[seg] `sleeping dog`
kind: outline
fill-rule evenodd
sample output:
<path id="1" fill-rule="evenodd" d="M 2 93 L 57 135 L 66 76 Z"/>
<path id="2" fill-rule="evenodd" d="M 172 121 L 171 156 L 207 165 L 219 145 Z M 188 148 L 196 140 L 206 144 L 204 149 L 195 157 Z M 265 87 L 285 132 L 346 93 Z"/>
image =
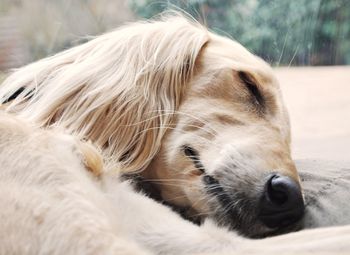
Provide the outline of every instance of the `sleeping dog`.
<path id="1" fill-rule="evenodd" d="M 244 235 L 253 237 L 264 236 L 290 230 L 303 215 L 304 205 L 299 178 L 290 151 L 290 129 L 287 111 L 283 103 L 279 87 L 270 67 L 235 41 L 213 34 L 196 22 L 180 15 L 171 15 L 160 20 L 131 24 L 100 36 L 84 44 L 26 66 L 13 73 L 0 87 L 1 102 L 8 102 L 17 92 L 17 97 L 5 106 L 8 111 L 18 114 L 41 126 L 59 126 L 84 139 L 91 140 L 101 148 L 105 156 L 110 158 L 123 174 L 137 173 L 155 190 L 152 195 L 183 211 L 187 217 L 201 223 L 206 217 L 213 218 L 220 225 L 234 229 Z"/>
<path id="2" fill-rule="evenodd" d="M 172 255 L 191 254 L 287 254 L 325 252 L 344 253 L 350 250 L 350 228 L 346 226 L 303 231 L 276 237 L 259 240 L 245 239 L 208 221 L 201 227 L 181 218 L 178 214 L 144 195 L 134 191 L 128 182 L 121 182 L 118 173 L 108 160 L 104 161 L 99 151 L 90 143 L 82 142 L 75 137 L 66 134 L 57 128 L 46 130 L 38 128 L 28 122 L 0 112 L 0 254 L 19 254 L 23 255 L 46 254 L 138 254 L 142 255 L 153 254 L 168 254 Z"/>

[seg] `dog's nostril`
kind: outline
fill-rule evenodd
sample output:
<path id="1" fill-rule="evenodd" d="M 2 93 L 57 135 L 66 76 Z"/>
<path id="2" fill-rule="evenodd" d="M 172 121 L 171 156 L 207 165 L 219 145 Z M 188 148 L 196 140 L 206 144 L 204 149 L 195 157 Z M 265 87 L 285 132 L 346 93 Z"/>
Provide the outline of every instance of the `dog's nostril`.
<path id="1" fill-rule="evenodd" d="M 267 196 L 270 200 L 271 202 L 276 204 L 277 205 L 282 205 L 288 201 L 288 197 L 289 193 L 286 181 L 283 179 L 278 175 L 273 175 L 269 180 L 267 184 L 267 188 L 266 190 Z"/>
<path id="2" fill-rule="evenodd" d="M 295 181 L 290 178 L 286 176 L 275 174 L 269 178 L 265 186 L 265 189 L 260 202 L 260 212 L 259 217 L 262 222 L 267 226 L 271 228 L 281 227 L 292 224 L 297 221 L 302 217 L 304 210 L 304 204 L 300 187 Z"/>

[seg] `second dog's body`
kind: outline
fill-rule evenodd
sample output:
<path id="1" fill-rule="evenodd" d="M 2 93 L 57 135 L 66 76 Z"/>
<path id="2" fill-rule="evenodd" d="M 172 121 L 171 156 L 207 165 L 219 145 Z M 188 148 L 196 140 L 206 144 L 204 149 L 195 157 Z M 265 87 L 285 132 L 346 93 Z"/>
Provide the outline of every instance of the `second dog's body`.
<path id="1" fill-rule="evenodd" d="M 53 130 L 47 131 L 34 128 L 26 123 L 15 118 L 1 113 L 0 120 L 0 254 L 146 254 L 150 253 L 161 254 L 178 254 L 230 250 L 238 243 L 233 233 L 211 227 L 200 228 L 192 223 L 183 220 L 169 209 L 144 196 L 133 191 L 128 183 L 120 183 L 117 173 L 107 173 L 100 169 L 91 169 L 87 157 L 99 157 L 93 149 L 72 137 Z M 90 170 L 101 173 L 97 178 Z"/>
<path id="2" fill-rule="evenodd" d="M 310 230 L 262 240 L 248 240 L 208 222 L 200 227 L 184 220 L 168 208 L 134 191 L 128 183 L 119 181 L 118 174 L 107 170 L 99 163 L 100 157 L 94 148 L 56 130 L 41 130 L 11 116 L 0 112 L 0 254 L 19 254 L 23 255 L 46 254 L 141 254 L 168 254 L 172 255 L 213 253 L 218 254 L 286 254 L 323 252 L 344 253 L 350 249 L 350 226 Z"/>

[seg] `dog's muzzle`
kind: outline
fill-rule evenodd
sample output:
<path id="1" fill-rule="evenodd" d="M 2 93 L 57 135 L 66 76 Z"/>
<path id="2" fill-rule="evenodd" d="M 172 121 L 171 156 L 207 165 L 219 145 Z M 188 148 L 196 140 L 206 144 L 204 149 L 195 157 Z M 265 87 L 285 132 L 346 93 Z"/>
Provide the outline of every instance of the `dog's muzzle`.
<path id="1" fill-rule="evenodd" d="M 277 174 L 273 174 L 267 181 L 260 201 L 259 208 L 260 212 L 258 216 L 259 220 L 265 225 L 270 228 L 280 228 L 288 226 L 298 221 L 303 216 L 304 212 L 304 203 L 302 194 L 301 189 L 298 183 L 293 180 L 289 177 Z"/>

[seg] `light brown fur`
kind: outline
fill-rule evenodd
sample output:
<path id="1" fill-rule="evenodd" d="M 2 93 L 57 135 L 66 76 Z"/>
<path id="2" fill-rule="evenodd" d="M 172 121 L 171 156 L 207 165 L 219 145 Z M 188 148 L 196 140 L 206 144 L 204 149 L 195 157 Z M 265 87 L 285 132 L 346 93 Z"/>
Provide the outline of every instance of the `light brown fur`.
<path id="1" fill-rule="evenodd" d="M 0 111 L 0 254 L 19 254 L 23 255 L 46 254 L 134 254 L 144 255 L 155 254 L 181 255 L 190 254 L 339 254 L 348 254 L 350 249 L 350 227 L 346 226 L 308 230 L 276 237 L 259 240 L 244 239 L 234 233 L 207 223 L 200 227 L 182 219 L 167 207 L 159 204 L 147 197 L 132 190 L 127 183 L 121 183 L 117 175 L 103 165 L 100 178 L 96 178 L 84 165 L 82 158 L 102 158 L 90 143 L 81 150 L 85 143 L 56 129 L 42 130 L 27 122 Z"/>
<path id="2" fill-rule="evenodd" d="M 198 151 L 206 172 L 224 182 L 231 176 L 240 176 L 241 182 L 228 184 L 248 192 L 261 189 L 259 181 L 275 171 L 300 181 L 290 154 L 290 131 L 288 115 L 283 103 L 277 82 L 270 67 L 235 41 L 216 35 L 194 21 L 174 15 L 159 21 L 132 24 L 101 36 L 87 43 L 21 68 L 4 81 L 0 89 L 0 97 L 4 103 L 19 88 L 24 87 L 25 91 L 9 104 L 7 109 L 43 126 L 58 125 L 85 139 L 91 140 L 101 148 L 105 157 L 114 162 L 115 168 L 124 173 L 139 173 L 159 190 L 163 199 L 176 206 L 189 208 L 193 215 L 212 216 L 217 204 L 207 193 L 203 184 L 203 175 L 183 153 L 183 145 L 190 145 Z M 259 106 L 243 80 L 238 76 L 243 73 L 252 81 L 264 98 L 264 106 Z M 251 224 L 258 224 L 250 231 L 258 233 L 272 231 L 260 226 L 252 215 Z M 88 165 L 93 165 L 93 169 L 98 169 L 99 162 L 86 160 Z M 233 219 L 232 226 L 240 219 Z M 230 168 L 231 163 L 237 167 Z"/>

